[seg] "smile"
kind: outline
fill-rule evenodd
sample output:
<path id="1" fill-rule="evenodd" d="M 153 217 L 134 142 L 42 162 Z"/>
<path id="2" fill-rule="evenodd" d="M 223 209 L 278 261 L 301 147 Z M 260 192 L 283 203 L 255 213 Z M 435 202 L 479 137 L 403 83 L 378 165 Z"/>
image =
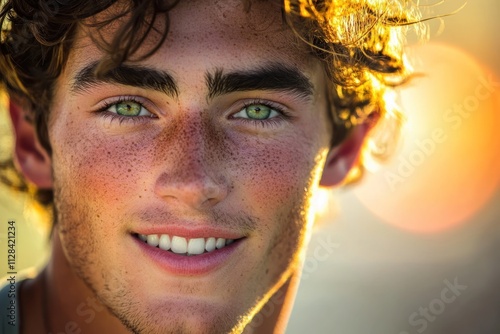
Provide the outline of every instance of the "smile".
<path id="1" fill-rule="evenodd" d="M 221 249 L 233 243 L 236 239 L 227 239 L 219 237 L 197 238 L 187 238 L 173 235 L 171 236 L 167 234 L 137 234 L 138 239 L 139 239 L 150 246 L 158 248 L 162 250 L 169 251 L 176 254 L 188 256 L 199 255 L 212 252 L 217 249 Z"/>

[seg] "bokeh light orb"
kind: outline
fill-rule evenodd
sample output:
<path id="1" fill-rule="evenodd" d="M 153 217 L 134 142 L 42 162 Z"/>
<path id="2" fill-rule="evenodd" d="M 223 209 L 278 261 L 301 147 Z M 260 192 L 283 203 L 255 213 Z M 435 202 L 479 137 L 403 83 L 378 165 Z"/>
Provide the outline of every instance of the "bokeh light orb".
<path id="1" fill-rule="evenodd" d="M 368 171 L 355 191 L 361 202 L 372 212 L 384 221 L 407 230 L 419 233 L 435 233 L 455 227 L 465 222 L 486 204 L 497 189 L 500 173 L 500 78 L 462 50 L 444 45 L 429 44 L 412 48 L 409 53 L 417 73 L 423 74 L 398 90 L 401 98 L 400 103 L 406 118 L 398 148 L 388 161 L 374 171 Z"/>

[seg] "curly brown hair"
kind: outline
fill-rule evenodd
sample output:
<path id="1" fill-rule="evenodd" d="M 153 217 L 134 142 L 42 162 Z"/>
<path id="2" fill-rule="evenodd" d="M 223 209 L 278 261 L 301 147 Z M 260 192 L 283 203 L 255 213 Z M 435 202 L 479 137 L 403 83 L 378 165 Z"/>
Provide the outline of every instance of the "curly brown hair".
<path id="1" fill-rule="evenodd" d="M 106 56 L 99 64 L 96 75 L 103 75 L 125 61 L 135 61 L 147 58 L 159 48 L 168 34 L 168 12 L 179 1 L 149 0 L 131 0 L 127 1 L 107 0 L 82 1 L 70 0 L 6 0 L 0 12 L 0 22 L 2 29 L 0 45 L 0 81 L 11 95 L 27 102 L 30 119 L 34 125 L 40 142 L 50 155 L 51 149 L 48 138 L 47 122 L 55 83 L 64 68 L 78 29 L 83 25 L 91 26 L 99 30 L 117 22 L 121 24 L 112 41 L 95 38 L 95 42 L 105 51 Z M 281 5 L 284 19 L 302 41 L 310 46 L 311 53 L 322 60 L 329 76 L 331 115 L 335 130 L 332 145 L 336 145 L 346 137 L 352 127 L 360 122 L 396 115 L 388 106 L 388 93 L 390 88 L 405 81 L 409 75 L 403 52 L 406 29 L 413 22 L 418 28 L 419 10 L 413 2 L 405 0 L 284 0 Z M 38 202 L 49 207 L 54 203 L 52 189 L 38 189 L 28 186 L 23 177 L 14 172 L 14 165 L 10 159 L 0 165 L 0 179 L 12 188 L 23 190 L 31 189 Z M 160 33 L 161 38 L 149 50 L 139 52 L 143 39 L 153 31 Z M 96 16 L 119 2 L 119 8 L 113 15 L 97 20 Z M 161 15 L 162 22 L 163 31 L 158 31 L 156 23 Z M 243 0 L 247 11 L 251 8 L 250 0 Z M 370 118 L 374 114 L 379 116 Z"/>

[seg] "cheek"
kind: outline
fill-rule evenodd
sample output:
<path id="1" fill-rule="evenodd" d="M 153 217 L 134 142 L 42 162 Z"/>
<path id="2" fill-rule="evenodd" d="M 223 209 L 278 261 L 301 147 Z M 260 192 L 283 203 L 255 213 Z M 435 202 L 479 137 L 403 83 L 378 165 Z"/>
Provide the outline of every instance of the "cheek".
<path id="1" fill-rule="evenodd" d="M 142 197 L 146 189 L 139 175 L 145 175 L 148 162 L 147 157 L 147 151 L 143 148 L 147 138 L 134 138 L 134 136 L 104 136 L 91 131 L 87 132 L 69 127 L 66 135 L 60 136 L 60 140 L 53 146 L 54 174 L 56 186 L 64 195 L 58 197 L 62 199 L 69 198 L 77 201 L 78 205 L 85 205 L 90 214 L 93 211 L 107 211 L 118 210 L 126 203 Z"/>
<path id="2" fill-rule="evenodd" d="M 97 273 L 102 269 L 99 264 L 112 263 L 119 267 L 121 259 L 117 254 L 117 246 L 112 243 L 103 243 L 102 240 L 117 238 L 116 234 L 125 229 L 126 225 L 120 217 L 144 196 L 145 190 L 144 176 L 147 175 L 148 154 L 144 147 L 147 138 L 140 139 L 133 136 L 105 136 L 97 131 L 84 131 L 85 127 L 73 127 L 69 125 L 62 131 L 54 131 L 53 143 L 54 183 L 54 191 L 60 237 L 66 256 L 80 276 L 95 283 L 96 277 L 102 277 Z"/>
<path id="3" fill-rule="evenodd" d="M 315 157 L 314 146 L 286 140 L 282 142 L 267 143 L 264 148 L 259 145 L 253 146 L 244 150 L 239 159 L 238 173 L 240 182 L 239 186 L 241 191 L 239 197 L 246 211 L 259 218 L 259 232 L 255 236 L 255 253 L 254 264 L 248 270 L 253 282 L 260 282 L 260 287 L 279 286 L 287 278 L 299 263 L 298 259 L 304 247 L 309 225 L 305 213 L 307 207 L 309 192 L 303 189 L 310 189 L 314 179 Z M 263 296 L 269 291 L 261 290 Z"/>
<path id="4" fill-rule="evenodd" d="M 266 277 L 260 277 L 256 281 L 269 279 L 280 276 L 287 268 L 292 269 L 307 237 L 312 221 L 308 221 L 308 209 L 310 196 L 318 183 L 328 150 L 328 137 L 323 138 L 307 135 L 315 131 L 305 131 L 275 140 L 255 142 L 251 145 L 246 145 L 245 149 L 239 148 L 237 158 L 238 165 L 233 168 L 239 172 L 233 177 L 240 180 L 241 199 L 246 209 L 260 218 L 261 227 L 260 240 L 263 253 L 269 255 L 261 257 L 260 264 L 265 270 L 256 270 L 259 274 L 266 273 Z"/>
<path id="5" fill-rule="evenodd" d="M 236 194 L 241 201 L 244 210 L 259 218 L 261 232 L 259 236 L 265 254 L 272 254 L 273 258 L 263 259 L 264 265 L 268 266 L 273 263 L 280 263 L 285 260 L 290 260 L 295 252 L 301 247 L 303 235 L 307 227 L 306 216 L 303 214 L 307 207 L 310 189 L 314 179 L 315 157 L 318 152 L 313 151 L 314 146 L 307 143 L 294 143 L 289 140 L 268 142 L 263 146 L 257 144 L 240 151 L 238 165 L 234 169 L 238 171 L 236 177 L 239 181 Z M 281 268 L 275 267 L 272 271 L 280 272 Z"/>
<path id="6" fill-rule="evenodd" d="M 263 142 L 257 142 L 253 145 L 249 145 L 244 149 L 238 150 L 237 165 L 233 169 L 238 172 L 233 177 L 240 180 L 241 191 L 245 193 L 246 201 L 254 206 L 253 210 L 258 209 L 285 213 L 290 211 L 290 206 L 302 202 L 305 196 L 304 189 L 309 187 L 312 171 L 314 167 L 315 153 L 312 147 L 305 143 L 295 143 L 291 137 L 284 140 L 275 140 Z"/>

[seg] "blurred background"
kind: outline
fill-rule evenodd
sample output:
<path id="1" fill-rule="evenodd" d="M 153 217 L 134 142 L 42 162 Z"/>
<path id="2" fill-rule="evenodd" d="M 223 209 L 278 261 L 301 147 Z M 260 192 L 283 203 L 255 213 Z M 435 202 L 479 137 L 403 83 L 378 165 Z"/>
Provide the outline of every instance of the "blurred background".
<path id="1" fill-rule="evenodd" d="M 366 173 L 360 184 L 335 192 L 337 209 L 323 217 L 323 222 L 311 241 L 300 287 L 287 333 L 394 334 L 500 334 L 500 194 L 500 64 L 500 2 L 492 0 L 471 0 L 456 15 L 429 22 L 431 40 L 424 45 L 412 42 L 409 53 L 416 70 L 424 74 L 399 90 L 400 102 L 407 119 L 396 154 L 385 164 Z M 435 14 L 451 13 L 466 2 L 450 0 L 431 8 Z"/>
<path id="2" fill-rule="evenodd" d="M 500 130 L 500 96 L 499 27 L 500 2 L 492 0 L 471 0 L 461 11 L 449 17 L 429 22 L 431 41 L 423 45 L 412 39 L 409 54 L 416 70 L 424 74 L 398 90 L 400 104 L 405 111 L 406 121 L 402 137 L 393 157 L 382 166 L 372 165 L 359 184 L 335 191 L 332 195 L 336 204 L 327 208 L 311 241 L 305 264 L 301 283 L 287 333 L 390 334 L 500 334 L 500 253 Z M 43 265 L 47 255 L 47 235 L 34 213 L 20 196 L 0 189 L 0 214 L 3 227 L 7 220 L 15 220 L 17 225 L 17 269 Z M 449 0 L 430 8 L 428 16 L 450 13 L 461 7 L 466 1 Z M 10 131 L 5 112 L 1 112 L 0 131 L 3 135 Z M 6 136 L 2 136 L 1 159 L 10 151 L 11 143 Z M 6 227 L 0 231 L 0 254 L 6 254 Z M 0 277 L 7 272 L 7 261 L 0 261 Z"/>

